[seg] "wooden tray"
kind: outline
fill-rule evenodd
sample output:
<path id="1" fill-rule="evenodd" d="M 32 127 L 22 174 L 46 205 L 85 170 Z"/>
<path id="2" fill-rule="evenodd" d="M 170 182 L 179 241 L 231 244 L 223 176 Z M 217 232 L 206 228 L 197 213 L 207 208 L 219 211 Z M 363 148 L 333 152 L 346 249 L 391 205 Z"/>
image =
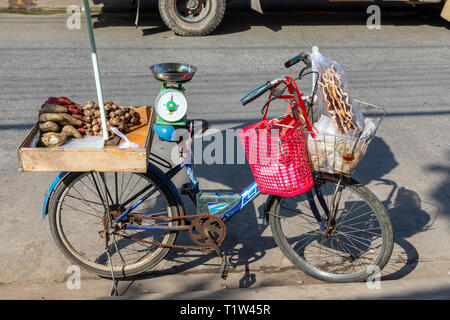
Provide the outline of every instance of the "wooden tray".
<path id="1" fill-rule="evenodd" d="M 148 159 L 153 139 L 153 132 L 152 127 L 155 119 L 153 107 L 134 107 L 135 111 L 140 114 L 141 124 L 133 128 L 126 136 L 130 141 L 138 143 L 142 148 L 136 149 L 119 149 L 118 146 L 105 146 L 102 148 L 64 148 L 64 145 L 55 148 L 35 147 L 30 146 L 33 140 L 38 133 L 38 122 L 34 126 L 17 149 L 19 171 L 44 172 L 54 172 L 69 171 L 86 172 L 90 171 L 109 172 L 146 172 L 147 168 Z"/>

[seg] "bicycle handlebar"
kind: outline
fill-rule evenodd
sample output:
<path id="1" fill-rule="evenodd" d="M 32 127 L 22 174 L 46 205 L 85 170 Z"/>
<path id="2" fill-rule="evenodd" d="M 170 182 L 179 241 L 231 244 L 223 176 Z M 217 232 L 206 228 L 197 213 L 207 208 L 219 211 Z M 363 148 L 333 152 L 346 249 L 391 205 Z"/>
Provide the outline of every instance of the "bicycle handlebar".
<path id="1" fill-rule="evenodd" d="M 253 101 L 278 84 L 282 82 L 286 82 L 284 78 L 278 78 L 271 81 L 269 81 L 265 84 L 252 91 L 252 92 L 247 95 L 240 100 L 242 105 L 244 106 L 249 103 Z"/>
<path id="2" fill-rule="evenodd" d="M 278 84 L 282 82 L 286 82 L 284 78 L 277 78 L 257 88 L 244 97 L 240 100 L 242 105 L 244 106 L 249 103 L 253 101 Z M 300 74 L 305 70 L 312 67 L 311 60 L 309 54 L 305 53 L 306 52 L 302 52 L 296 56 L 285 62 L 285 67 L 288 68 L 296 64 L 301 61 L 305 63 L 306 67 L 304 68 Z"/>
<path id="3" fill-rule="evenodd" d="M 301 52 L 300 54 L 296 56 L 285 62 L 285 67 L 288 68 L 296 64 L 301 61 L 303 61 L 307 67 L 311 67 L 311 62 L 308 54 L 304 52 Z"/>

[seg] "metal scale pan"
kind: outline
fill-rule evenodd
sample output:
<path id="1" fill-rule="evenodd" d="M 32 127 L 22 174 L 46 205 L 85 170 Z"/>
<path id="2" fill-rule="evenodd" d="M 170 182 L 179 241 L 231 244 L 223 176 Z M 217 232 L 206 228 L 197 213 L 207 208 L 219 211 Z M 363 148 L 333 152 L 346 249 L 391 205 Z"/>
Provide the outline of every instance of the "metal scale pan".
<path id="1" fill-rule="evenodd" d="M 196 71 L 196 67 L 188 64 L 174 63 L 162 63 L 160 64 L 156 64 L 150 67 L 151 72 L 152 71 L 153 75 L 156 79 L 165 83 L 184 83 L 190 81 L 193 77 Z"/>

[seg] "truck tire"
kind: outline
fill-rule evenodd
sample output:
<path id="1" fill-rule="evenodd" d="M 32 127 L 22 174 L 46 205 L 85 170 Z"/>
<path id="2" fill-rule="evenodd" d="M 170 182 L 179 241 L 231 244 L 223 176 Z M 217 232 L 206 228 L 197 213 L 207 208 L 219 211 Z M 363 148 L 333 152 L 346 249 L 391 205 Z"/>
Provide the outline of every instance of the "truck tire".
<path id="1" fill-rule="evenodd" d="M 159 0 L 159 10 L 161 17 L 166 25 L 178 35 L 183 36 L 202 36 L 208 34 L 218 27 L 223 18 L 226 7 L 226 0 Z"/>

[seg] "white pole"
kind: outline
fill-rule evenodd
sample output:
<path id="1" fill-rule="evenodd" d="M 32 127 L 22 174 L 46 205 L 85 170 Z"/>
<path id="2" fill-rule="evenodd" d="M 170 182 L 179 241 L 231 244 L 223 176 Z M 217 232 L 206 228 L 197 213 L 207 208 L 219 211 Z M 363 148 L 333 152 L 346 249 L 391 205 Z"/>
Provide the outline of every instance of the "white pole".
<path id="1" fill-rule="evenodd" d="M 106 116 L 104 106 L 103 96 L 101 83 L 99 71 L 97 56 L 95 40 L 93 30 L 89 0 L 83 0 L 88 31 L 90 43 L 91 53 L 94 72 L 96 86 L 99 106 L 102 125 L 103 136 L 104 140 L 108 140 L 108 133 L 106 120 Z"/>

